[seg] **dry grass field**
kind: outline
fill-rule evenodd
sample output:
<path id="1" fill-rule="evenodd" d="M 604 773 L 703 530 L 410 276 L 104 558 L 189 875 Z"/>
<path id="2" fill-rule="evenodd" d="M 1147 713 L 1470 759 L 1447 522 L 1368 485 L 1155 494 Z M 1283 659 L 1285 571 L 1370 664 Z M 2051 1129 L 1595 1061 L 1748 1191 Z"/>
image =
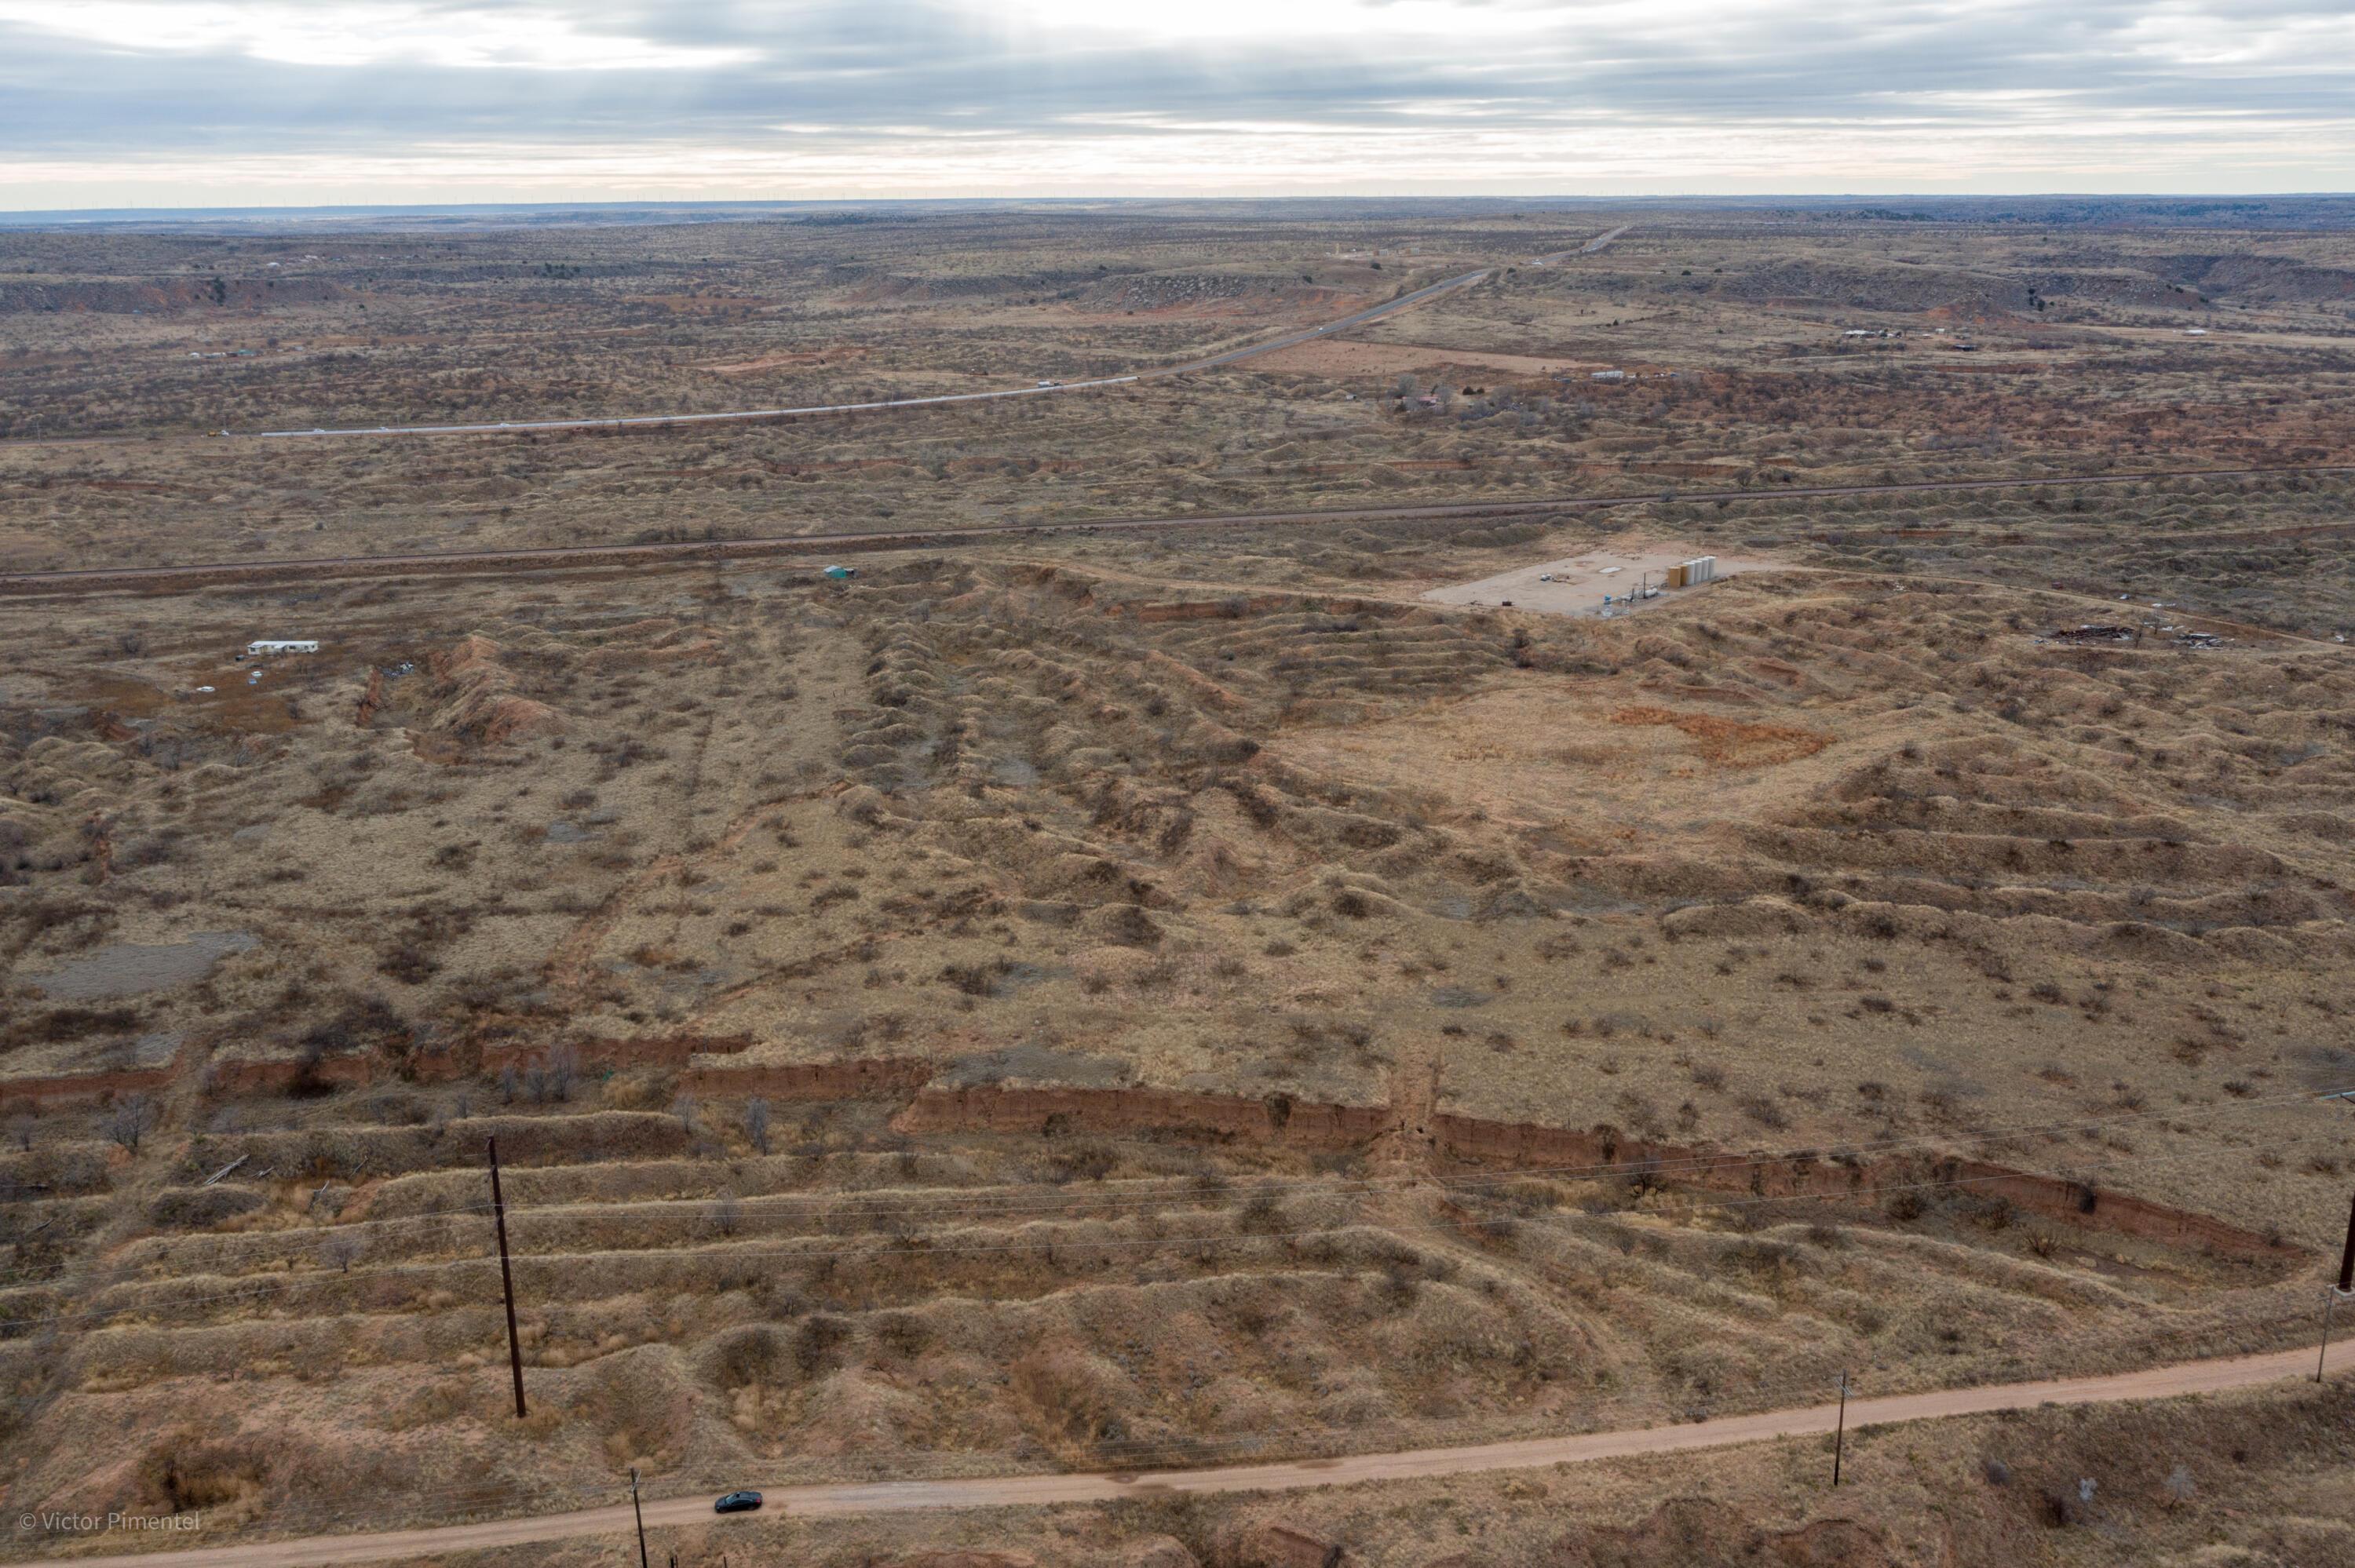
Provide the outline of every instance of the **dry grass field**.
<path id="1" fill-rule="evenodd" d="M 633 229 L 0 238 L 0 564 L 30 568 L 1528 496 L 1518 514 L 1042 535 L 855 555 L 848 581 L 798 561 L 699 561 L 0 598 L 0 1486 L 13 1507 L 202 1512 L 206 1543 L 611 1502 L 634 1465 L 664 1495 L 807 1479 L 1179 1464 L 1474 1441 L 1817 1403 L 1845 1368 L 1881 1393 L 2305 1343 L 2355 1172 L 2346 1107 L 2314 1097 L 2355 1085 L 2350 477 L 2310 471 L 2017 490 L 1791 496 L 1799 486 L 2349 461 L 2354 263 L 2340 231 L 1651 212 L 1604 251 L 1537 262 L 1611 226 L 1582 213 L 1119 209 Z M 1291 1561 L 1279 1525 L 1377 1564 L 2346 1561 L 2344 1393 L 2283 1391 L 2164 1414 L 2049 1412 L 1865 1436 L 1854 1506 L 1813 1489 L 1814 1447 L 1294 1499 L 764 1528 L 765 1549 L 820 1563 L 1240 1568 Z M 256 445 L 201 430 L 687 408 L 1070 378 L 1229 348 L 1485 264 L 1491 281 L 1348 334 L 1204 375 L 960 411 L 633 434 Z M 1550 563 L 1710 554 L 1744 569 L 1613 620 L 1444 601 Z M 501 1146 L 532 1416 L 512 1417 L 484 1149 Z M 317 654 L 239 658 L 254 638 L 317 638 Z M 484 1562 L 602 1562 L 588 1542 Z M 1572 492 L 1645 498 L 1604 513 L 1544 503 Z"/>
<path id="2" fill-rule="evenodd" d="M 112 445 L 0 445 L 0 568 L 675 538 L 1619 491 L 2342 461 L 2355 452 L 2355 281 L 2338 228 L 2227 234 L 2174 228 L 1857 221 L 1769 213 L 1263 211 L 1176 207 L 603 230 L 108 236 L 0 232 L 0 438 L 124 435 Z M 214 431 L 706 411 L 933 395 L 1167 366 L 1269 337 L 1483 265 L 1487 281 L 1364 330 L 1199 376 L 1090 395 L 804 423 L 314 447 L 218 440 Z M 1636 227 L 1601 251 L 1534 263 L 1635 217 Z"/>

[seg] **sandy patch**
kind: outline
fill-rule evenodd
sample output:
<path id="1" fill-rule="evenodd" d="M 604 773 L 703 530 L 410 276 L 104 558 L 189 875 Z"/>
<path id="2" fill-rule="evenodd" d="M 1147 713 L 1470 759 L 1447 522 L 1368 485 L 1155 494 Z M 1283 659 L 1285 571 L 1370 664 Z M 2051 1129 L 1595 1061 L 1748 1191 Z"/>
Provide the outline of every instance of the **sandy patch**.
<path id="1" fill-rule="evenodd" d="M 1419 596 L 1426 602 L 1463 606 L 1503 606 L 1569 616 L 1613 618 L 1688 599 L 1709 588 L 1664 590 L 1658 598 L 1604 607 L 1604 595 L 1616 599 L 1639 592 L 1646 579 L 1657 587 L 1669 567 L 1710 552 L 1692 545 L 1628 542 L 1596 547 L 1573 556 L 1544 561 L 1472 582 L 1431 588 Z M 1788 569 L 1783 564 L 1763 556 L 1718 555 L 1717 582 L 1738 573 Z"/>
<path id="2" fill-rule="evenodd" d="M 1819 728 L 1817 715 L 1767 716 L 1689 699 L 1669 708 L 1628 704 L 1633 686 L 1572 690 L 1548 683 L 1509 686 L 1373 724 L 1283 735 L 1263 754 L 1279 764 L 1357 782 L 1432 794 L 1454 808 L 1476 804 L 1495 821 L 1547 823 L 1582 853 L 1623 853 L 1652 833 L 1688 831 L 1704 823 L 1768 820 L 1838 774 L 1859 738 Z"/>
<path id="3" fill-rule="evenodd" d="M 1426 376 L 1438 369 L 1479 370 L 1513 376 L 1540 376 L 1561 373 L 1583 373 L 1605 366 L 1604 362 L 1534 356 L 1409 344 L 1349 341 L 1327 337 L 1293 345 L 1258 357 L 1256 368 L 1333 376 L 1369 376 L 1386 377 L 1411 371 Z"/>
<path id="4" fill-rule="evenodd" d="M 19 978 L 40 988 L 48 1001 L 72 1001 L 111 999 L 186 985 L 203 978 L 221 957 L 252 948 L 257 940 L 250 933 L 240 932 L 197 932 L 184 942 L 160 945 L 111 944 L 47 974 L 27 973 Z"/>

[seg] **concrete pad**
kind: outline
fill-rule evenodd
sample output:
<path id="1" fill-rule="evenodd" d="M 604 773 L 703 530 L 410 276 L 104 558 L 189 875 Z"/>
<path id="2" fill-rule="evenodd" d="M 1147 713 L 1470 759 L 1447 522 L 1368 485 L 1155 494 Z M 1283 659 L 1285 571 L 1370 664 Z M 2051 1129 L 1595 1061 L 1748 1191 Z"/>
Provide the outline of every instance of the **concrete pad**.
<path id="1" fill-rule="evenodd" d="M 1540 562 L 1468 583 L 1433 588 L 1419 596 L 1424 601 L 1446 605 L 1497 607 L 1509 602 L 1513 608 L 1575 617 L 1604 617 L 1605 593 L 1615 599 L 1636 591 L 1647 577 L 1656 588 L 1664 581 L 1668 567 L 1712 551 L 1704 546 L 1642 541 L 1614 541 L 1572 556 Z M 1736 573 L 1785 569 L 1782 563 L 1758 556 L 1736 556 L 1717 553 L 1716 582 Z M 1664 589 L 1657 599 L 1608 607 L 1610 619 L 1687 599 L 1714 585 L 1689 589 Z"/>

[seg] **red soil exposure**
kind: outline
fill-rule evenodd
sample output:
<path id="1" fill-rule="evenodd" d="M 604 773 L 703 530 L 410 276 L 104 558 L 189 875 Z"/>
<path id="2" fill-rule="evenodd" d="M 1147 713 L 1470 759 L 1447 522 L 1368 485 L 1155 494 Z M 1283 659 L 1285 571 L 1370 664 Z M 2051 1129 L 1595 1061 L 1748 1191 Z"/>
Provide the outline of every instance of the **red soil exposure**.
<path id="1" fill-rule="evenodd" d="M 1280 1094 L 1263 1100 L 1178 1091 L 974 1087 L 922 1090 L 893 1123 L 894 1130 L 911 1133 L 975 1131 L 1030 1135 L 1079 1131 L 1103 1133 L 1146 1130 L 1169 1130 L 1207 1142 L 1279 1142 L 1318 1150 L 1341 1150 L 1367 1144 L 1392 1128 L 1394 1118 L 1389 1107 L 1295 1101 Z"/>
<path id="2" fill-rule="evenodd" d="M 1207 675 L 1157 650 L 1148 650 L 1145 656 L 1146 668 L 1180 682 L 1195 695 L 1213 707 L 1230 709 L 1245 705 L 1245 698 Z"/>
<path id="3" fill-rule="evenodd" d="M 1614 1166 L 1636 1175 L 1656 1170 L 1666 1183 L 1770 1198 L 1871 1199 L 1880 1190 L 1951 1184 L 2041 1217 L 2173 1245 L 2209 1249 L 2226 1255 L 2276 1258 L 2296 1255 L 2299 1249 L 2203 1214 L 2097 1190 L 2083 1183 L 1956 1157 L 1908 1155 L 1871 1159 L 1814 1156 L 1757 1157 L 1704 1147 L 1684 1147 L 1625 1139 L 1609 1128 L 1587 1131 L 1478 1120 L 1441 1113 L 1436 1118 L 1439 1148 L 1455 1158 L 1527 1168 Z"/>
<path id="4" fill-rule="evenodd" d="M 387 700 L 387 688 L 382 669 L 371 667 L 367 686 L 355 712 L 355 725 L 364 728 L 369 726 Z"/>
<path id="5" fill-rule="evenodd" d="M 1657 1177 L 1663 1184 L 1774 1198 L 1872 1201 L 1881 1192 L 1949 1185 L 2058 1223 L 2244 1258 L 2282 1259 L 2299 1255 L 2299 1249 L 2206 1215 L 2094 1189 L 2083 1183 L 1952 1156 L 1841 1157 L 1749 1155 L 1709 1147 L 1644 1143 L 1608 1128 L 1582 1130 L 1474 1119 L 1441 1111 L 1423 1128 L 1401 1128 L 1391 1108 L 1156 1091 L 988 1088 L 924 1089 L 893 1124 L 903 1132 L 982 1131 L 1016 1133 L 1172 1131 L 1214 1142 L 1273 1142 L 1321 1150 L 1354 1149 L 1399 1130 L 1428 1138 L 1439 1157 L 1535 1171 Z"/>
<path id="6" fill-rule="evenodd" d="M 682 1086 L 701 1094 L 725 1097 L 753 1096 L 785 1101 L 826 1101 L 915 1094 L 934 1073 L 934 1063 L 920 1058 L 870 1058 L 847 1061 L 763 1065 L 703 1065 L 691 1070 L 683 1076 Z"/>
<path id="7" fill-rule="evenodd" d="M 1637 706 L 1620 709 L 1611 715 L 1611 723 L 1631 726 L 1665 726 L 1673 727 L 1698 741 L 1700 753 L 1710 761 L 1735 765 L 1761 766 L 1797 760 L 1816 754 L 1830 744 L 1831 736 L 1793 726 L 1744 723 L 1710 715 L 1682 714 L 1657 707 Z"/>
<path id="8" fill-rule="evenodd" d="M 452 1049 L 398 1058 L 362 1054 L 330 1055 L 313 1062 L 288 1060 L 219 1062 L 208 1071 L 208 1083 L 218 1092 L 233 1094 L 282 1090 L 303 1080 L 329 1085 L 366 1085 L 387 1080 L 438 1082 L 496 1073 L 509 1066 L 520 1071 L 547 1059 L 544 1048 L 518 1045 L 488 1048 L 463 1044 Z M 583 1041 L 572 1046 L 579 1068 L 591 1073 L 636 1068 L 686 1068 L 695 1055 L 736 1054 L 750 1046 L 750 1037 L 683 1036 Z"/>
<path id="9" fill-rule="evenodd" d="M 539 702 L 512 694 L 512 677 L 500 662 L 501 648 L 487 638 L 470 634 L 447 650 L 431 654 L 428 661 L 442 705 L 430 720 L 430 738 L 468 744 L 497 745 L 520 736 L 561 733 L 567 726 L 564 716 Z"/>
<path id="10" fill-rule="evenodd" d="M 169 1086 L 178 1073 L 177 1064 L 101 1073 L 27 1078 L 0 1083 L 0 1113 L 25 1108 L 37 1109 L 48 1103 L 91 1099 L 103 1101 L 120 1096 L 140 1093 L 152 1094 Z"/>
<path id="11" fill-rule="evenodd" d="M 652 1066 L 682 1069 L 681 1086 L 704 1095 L 805 1101 L 911 1097 L 891 1126 L 905 1134 L 985 1132 L 1022 1136 L 1167 1132 L 1210 1143 L 1278 1144 L 1319 1151 L 1360 1150 L 1388 1137 L 1409 1136 L 1444 1160 L 1529 1171 L 1650 1178 L 1667 1185 L 1779 1199 L 1872 1202 L 1883 1192 L 1954 1187 L 2054 1222 L 2240 1258 L 2279 1260 L 2301 1255 L 2301 1248 L 2203 1214 L 2061 1179 L 1955 1156 L 1767 1155 L 1632 1140 L 1608 1126 L 1584 1130 L 1479 1119 L 1444 1112 L 1404 1115 L 1392 1106 L 1300 1101 L 1281 1094 L 1261 1099 L 1176 1091 L 984 1087 L 925 1088 L 936 1067 L 927 1057 L 888 1057 L 772 1065 L 694 1064 L 693 1058 L 736 1054 L 750 1046 L 748 1038 L 687 1036 L 581 1042 L 575 1047 L 582 1071 Z M 384 1079 L 437 1081 L 532 1064 L 541 1051 L 513 1047 L 445 1052 L 398 1061 L 361 1054 L 305 1060 L 219 1062 L 206 1070 L 211 1093 L 282 1092 L 304 1080 L 324 1086 L 363 1086 Z M 192 1058 L 187 1048 L 167 1066 L 0 1083 L 0 1114 L 12 1106 L 167 1089 Z"/>
<path id="12" fill-rule="evenodd" d="M 217 1095 L 287 1091 L 299 1085 L 324 1088 L 368 1086 L 381 1075 L 390 1076 L 374 1058 L 358 1055 L 337 1055 L 311 1060 L 229 1061 L 216 1064 L 206 1071 L 206 1085 Z"/>

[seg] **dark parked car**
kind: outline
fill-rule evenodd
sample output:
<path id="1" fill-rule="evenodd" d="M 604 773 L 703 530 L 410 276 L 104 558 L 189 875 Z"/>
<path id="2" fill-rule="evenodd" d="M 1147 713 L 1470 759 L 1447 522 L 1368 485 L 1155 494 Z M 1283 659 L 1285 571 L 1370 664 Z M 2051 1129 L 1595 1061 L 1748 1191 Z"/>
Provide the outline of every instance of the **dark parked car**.
<path id="1" fill-rule="evenodd" d="M 757 1510 L 762 1506 L 762 1494 L 755 1490 L 739 1490 L 719 1497 L 714 1504 L 715 1512 L 721 1514 Z"/>

